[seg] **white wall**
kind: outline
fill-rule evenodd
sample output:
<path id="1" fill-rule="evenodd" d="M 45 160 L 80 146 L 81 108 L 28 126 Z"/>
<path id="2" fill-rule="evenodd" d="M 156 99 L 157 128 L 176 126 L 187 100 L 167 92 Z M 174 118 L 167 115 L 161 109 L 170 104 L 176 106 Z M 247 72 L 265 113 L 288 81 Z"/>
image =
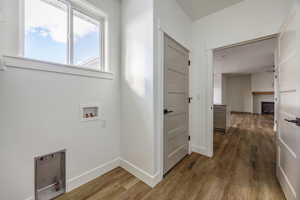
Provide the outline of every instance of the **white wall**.
<path id="1" fill-rule="evenodd" d="M 227 75 L 225 74 L 214 73 L 214 104 L 221 104 L 226 105 L 227 101 Z"/>
<path id="2" fill-rule="evenodd" d="M 162 30 L 172 37 L 178 42 L 184 46 L 189 49 L 191 49 L 191 45 L 192 41 L 191 39 L 192 33 L 192 22 L 191 20 L 185 13 L 175 0 L 155 0 L 155 17 L 157 21 L 156 21 Z"/>
<path id="3" fill-rule="evenodd" d="M 223 75 L 222 78 L 221 92 L 222 96 L 222 104 L 226 104 L 231 111 L 242 112 L 249 112 L 254 113 L 261 114 L 261 101 L 269 101 L 274 102 L 274 95 L 252 95 L 252 92 L 265 92 L 274 91 L 273 82 L 274 82 L 273 78 L 274 74 L 273 72 L 260 72 L 262 73 L 257 73 L 249 75 L 237 75 L 233 76 Z M 216 81 L 216 75 L 214 75 L 215 80 L 214 91 L 216 91 L 216 84 L 218 85 L 220 81 Z M 219 94 L 214 93 L 214 98 Z"/>
<path id="4" fill-rule="evenodd" d="M 196 111 L 193 121 L 195 121 L 192 128 L 192 141 L 193 145 L 204 152 L 208 155 L 211 155 L 212 145 L 212 134 L 210 130 L 209 116 L 211 112 L 210 108 L 211 104 L 210 91 L 213 89 L 211 85 L 213 77 L 209 75 L 213 71 L 211 68 L 211 62 L 207 56 L 209 52 L 207 50 L 220 47 L 245 41 L 277 33 L 279 32 L 279 28 L 283 22 L 288 13 L 292 3 L 292 0 L 245 0 L 240 3 L 227 8 L 199 20 L 193 24 L 192 39 L 192 69 L 193 79 L 192 84 L 193 92 L 193 96 L 200 97 L 201 100 L 192 105 L 192 110 Z"/>
<path id="5" fill-rule="evenodd" d="M 238 76 L 228 77 L 227 80 L 227 95 L 226 93 L 227 105 L 230 107 L 231 111 L 240 112 L 247 112 L 252 113 L 252 103 L 251 82 L 251 75 L 240 75 L 242 76 Z"/>
<path id="6" fill-rule="evenodd" d="M 162 32 L 166 33 L 186 48 L 191 51 L 192 47 L 192 21 L 177 3 L 175 0 L 155 0 L 155 7 L 154 11 L 155 15 L 155 34 L 154 36 L 155 40 L 154 44 L 155 58 L 155 87 L 156 92 L 155 103 L 157 109 L 156 111 L 157 115 L 156 117 L 157 121 L 156 126 L 156 130 L 157 138 L 156 136 L 157 146 L 161 147 L 157 150 L 156 156 L 159 159 L 156 163 L 156 167 L 160 172 L 162 169 L 162 160 L 161 155 L 163 146 L 162 145 L 162 140 L 161 135 L 163 131 L 161 121 L 164 119 L 161 113 L 163 108 L 163 77 L 163 61 L 162 54 L 163 56 Z M 190 108 L 190 131 L 193 124 L 198 122 L 193 122 L 195 111 Z M 192 77 L 193 75 L 190 70 L 190 95 L 193 96 Z M 193 105 L 198 99 L 194 97 L 192 103 Z"/>
<path id="7" fill-rule="evenodd" d="M 262 73 L 256 73 L 251 75 L 251 88 L 252 92 L 267 92 L 274 91 L 274 73 L 272 72 L 264 72 Z M 261 102 L 265 101 L 268 102 L 274 102 L 274 95 L 254 95 L 253 98 L 253 113 L 260 114 L 261 114 Z"/>
<path id="8" fill-rule="evenodd" d="M 154 140 L 155 136 L 154 127 L 154 87 L 153 89 L 154 52 L 153 48 L 154 42 L 154 31 L 153 0 L 124 0 L 122 8 L 122 68 L 121 87 L 122 91 L 121 102 L 122 111 L 121 142 L 121 155 L 123 160 L 129 165 L 134 167 L 135 171 L 142 171 L 144 175 L 154 175 L 155 171 L 154 162 Z"/>
<path id="9" fill-rule="evenodd" d="M 251 85 L 252 91 L 257 92 L 267 92 L 274 91 L 274 73 L 272 72 L 264 72 L 262 73 L 258 73 L 252 74 L 251 79 Z"/>
<path id="10" fill-rule="evenodd" d="M 227 94 L 226 96 L 227 92 L 227 81 L 228 83 L 227 78 L 228 77 L 224 74 L 222 74 L 222 104 L 227 105 Z M 228 109 L 230 109 L 229 106 Z"/>
<path id="11" fill-rule="evenodd" d="M 153 46 L 158 45 L 159 41 L 156 37 L 158 31 L 157 26 L 159 20 L 161 28 L 186 47 L 191 47 L 191 22 L 178 5 L 173 1 L 158 2 L 160 10 L 154 9 L 152 0 L 138 1 L 130 0 L 122 2 L 123 21 L 122 70 L 121 81 L 119 81 L 120 35 L 120 0 L 105 0 L 101 1 L 89 0 L 108 14 L 109 22 L 109 44 L 111 68 L 115 78 L 114 80 L 102 80 L 47 73 L 13 69 L 0 73 L 1 101 L 0 107 L 4 114 L 1 118 L 1 133 L 3 132 L 1 140 L 1 159 L 1 163 L 7 163 L 1 172 L 1 180 L 5 180 L 5 186 L 1 188 L 1 199 L 23 199 L 32 195 L 33 191 L 33 157 L 65 148 L 67 149 L 67 180 L 73 180 L 73 178 L 121 156 L 121 165 L 136 175 L 143 179 L 146 175 L 152 179 L 160 168 L 155 144 L 158 133 L 154 131 L 154 84 L 154 63 L 159 60 L 153 56 L 159 54 Z M 18 17 L 14 11 L 18 6 L 17 0 L 12 1 L 6 0 L 0 2 L 1 7 L 6 11 L 5 17 L 8 21 L 4 23 L 0 22 L 1 29 L 0 54 L 18 55 Z M 79 118 L 79 104 L 92 102 L 100 103 L 104 108 L 105 123 L 80 123 Z M 69 189 L 82 183 L 81 177 L 73 181 L 77 183 L 69 184 Z M 11 178 L 5 174 L 11 174 L 11 169 L 18 171 Z M 15 181 L 17 177 L 21 179 L 16 186 Z M 16 155 L 21 155 L 21 159 L 15 160 Z M 13 188 L 19 191 L 14 193 L 9 190 Z M 22 170 L 18 170 L 18 166 L 22 166 Z M 47 139 L 47 144 L 41 143 Z M 15 122 L 18 126 L 10 123 Z"/>
<path id="12" fill-rule="evenodd" d="M 14 55 L 14 54 L 18 53 L 18 40 L 17 38 L 19 37 L 18 33 L 19 29 L 18 22 L 18 12 L 11 12 L 12 10 L 14 11 L 18 9 L 18 1 L 16 0 L 8 1 L 10 0 L 4 0 L 0 1 L 0 6 L 2 13 L 3 17 L 3 21 L 0 22 L 1 29 L 0 32 L 0 55 L 5 54 L 10 54 Z M 4 30 L 9 30 L 7 31 Z"/>
<path id="13" fill-rule="evenodd" d="M 120 157 L 120 84 L 119 80 L 120 54 L 120 2 L 116 0 L 89 0 L 108 14 L 109 26 L 109 36 L 110 66 L 115 78 L 111 80 L 105 80 L 43 72 L 9 68 L 5 71 L 0 71 L 0 161 L 1 165 L 0 176 L 0 199 L 11 200 L 23 200 L 33 195 L 34 187 L 34 157 L 66 148 L 67 152 L 67 176 L 69 189 L 83 183 L 91 175 L 99 175 L 102 170 L 94 168 L 113 161 Z M 5 12 L 7 22 L 0 27 L 1 34 L 5 34 L 0 43 L 0 52 L 12 55 L 17 55 L 18 27 L 17 0 L 1 0 L 0 6 Z M 85 122 L 80 121 L 79 105 L 92 102 L 102 104 L 105 123 L 101 121 Z M 75 178 L 90 170 L 91 174 Z"/>
<path id="14" fill-rule="evenodd" d="M 150 185 L 155 185 L 158 179 L 154 180 L 159 176 L 162 169 L 161 156 L 162 151 L 161 146 L 161 133 L 157 123 L 162 112 L 163 108 L 158 108 L 159 99 L 163 96 L 159 94 L 159 87 L 161 87 L 159 80 L 162 76 L 161 72 L 162 68 L 159 61 L 160 51 L 159 47 L 161 43 L 159 33 L 162 30 L 168 34 L 180 43 L 188 48 L 191 46 L 191 21 L 180 8 L 175 1 L 171 0 L 164 1 L 138 0 L 123 0 L 122 13 L 123 22 L 122 35 L 123 52 L 122 59 L 122 78 L 121 82 L 122 92 L 122 115 L 121 152 L 123 166 Z"/>
<path id="15" fill-rule="evenodd" d="M 222 78 L 222 74 L 214 74 L 214 104 L 222 104 L 222 91 L 223 87 L 222 85 L 223 81 Z"/>
<path id="16" fill-rule="evenodd" d="M 126 0 L 122 2 L 123 6 L 123 42 L 122 69 L 122 123 L 121 146 L 122 158 L 135 169 L 137 175 L 145 181 L 147 177 L 155 177 L 161 170 L 162 165 L 160 154 L 162 149 L 158 149 L 161 144 L 160 132 L 155 120 L 160 116 L 156 115 L 162 110 L 157 109 L 159 99 L 162 95 L 155 93 L 161 85 L 158 84 L 159 80 L 161 68 L 159 64 L 159 47 L 160 43 L 159 32 L 162 30 L 178 41 L 180 43 L 188 48 L 191 46 L 191 21 L 180 8 L 175 1 L 171 0 L 163 1 L 157 1 L 145 0 L 141 1 L 133 0 Z"/>

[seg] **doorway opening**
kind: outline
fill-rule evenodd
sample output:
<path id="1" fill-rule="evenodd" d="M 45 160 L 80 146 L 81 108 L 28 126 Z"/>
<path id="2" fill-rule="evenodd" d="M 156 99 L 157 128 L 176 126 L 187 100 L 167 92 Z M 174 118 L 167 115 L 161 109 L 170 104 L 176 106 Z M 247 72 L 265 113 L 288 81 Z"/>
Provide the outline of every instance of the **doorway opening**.
<path id="1" fill-rule="evenodd" d="M 276 115 L 276 96 L 275 92 L 276 82 L 275 54 L 277 42 L 277 35 L 273 35 L 268 37 L 216 49 L 212 51 L 213 67 L 213 118 L 212 129 L 214 133 L 226 133 L 232 126 L 232 114 L 241 114 L 260 115 L 267 114 Z M 274 115 L 274 123 L 276 117 Z"/>
<path id="2" fill-rule="evenodd" d="M 212 136 L 212 152 L 214 147 L 216 134 L 226 134 L 237 122 L 237 118 L 241 120 L 248 115 L 253 115 L 262 116 L 268 114 L 271 122 L 274 129 L 276 129 L 276 99 L 277 101 L 276 92 L 277 76 L 275 58 L 275 54 L 277 46 L 277 35 L 272 35 L 270 36 L 212 50 L 212 70 L 213 76 L 212 99 L 213 103 L 211 129 L 213 133 Z"/>
<path id="3" fill-rule="evenodd" d="M 216 153 L 214 158 L 217 159 L 221 149 L 229 146 L 239 147 L 236 152 L 228 150 L 228 156 L 238 156 L 234 162 L 237 167 L 232 169 L 233 174 L 235 170 L 247 177 L 249 171 L 242 171 L 246 168 L 256 174 L 258 173 L 257 166 L 263 161 L 264 167 L 272 170 L 263 172 L 269 179 L 276 180 L 276 166 L 277 158 L 275 152 L 277 151 L 276 142 L 277 135 L 276 131 L 278 118 L 277 114 L 278 102 L 278 80 L 277 53 L 278 35 L 271 35 L 271 36 L 216 49 L 210 50 L 208 56 L 210 65 L 212 81 L 211 94 L 210 98 L 212 103 L 210 130 L 211 147 L 211 151 Z M 262 156 L 259 152 L 264 152 Z"/>

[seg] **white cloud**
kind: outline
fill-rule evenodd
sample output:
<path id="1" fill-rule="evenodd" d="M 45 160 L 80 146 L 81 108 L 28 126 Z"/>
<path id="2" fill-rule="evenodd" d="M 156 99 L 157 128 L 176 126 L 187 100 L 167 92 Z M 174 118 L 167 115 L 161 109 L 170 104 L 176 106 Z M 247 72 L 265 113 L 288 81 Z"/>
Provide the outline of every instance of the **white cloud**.
<path id="1" fill-rule="evenodd" d="M 98 31 L 98 26 L 93 24 L 94 23 L 88 22 L 88 21 L 81 18 L 77 16 L 75 16 L 73 21 L 74 25 L 73 24 L 74 28 L 75 39 L 77 39 L 81 37 L 83 37 L 88 34 L 92 32 L 94 32 Z"/>
<path id="2" fill-rule="evenodd" d="M 67 43 L 67 12 L 62 9 L 59 9 L 40 0 L 25 0 L 25 23 L 26 31 L 36 31 L 37 28 L 39 28 L 43 31 L 39 31 L 42 36 L 50 36 L 54 41 L 63 43 Z M 74 34 L 77 39 L 97 30 L 97 26 L 83 19 L 78 17 L 74 17 Z M 58 1 L 53 0 L 54 3 Z"/>

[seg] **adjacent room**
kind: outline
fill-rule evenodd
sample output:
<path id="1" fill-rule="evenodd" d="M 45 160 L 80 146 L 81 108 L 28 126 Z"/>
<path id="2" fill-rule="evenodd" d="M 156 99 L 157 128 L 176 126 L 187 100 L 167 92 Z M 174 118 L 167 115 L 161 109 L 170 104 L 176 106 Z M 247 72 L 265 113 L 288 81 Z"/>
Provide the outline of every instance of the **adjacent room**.
<path id="1" fill-rule="evenodd" d="M 266 38 L 256 40 L 221 48 L 215 50 L 213 55 L 214 79 L 214 111 L 213 115 L 214 133 L 214 148 L 215 154 L 225 157 L 230 155 L 232 157 L 221 160 L 231 167 L 231 172 L 235 178 L 227 177 L 231 184 L 237 183 L 241 183 L 251 188 L 252 180 L 258 184 L 263 184 L 268 183 L 266 188 L 278 187 L 276 177 L 271 177 L 276 169 L 273 163 L 276 155 L 274 149 L 276 120 L 274 115 L 275 111 L 275 84 L 278 78 L 275 72 L 275 57 L 277 45 L 277 34 Z M 252 176 L 259 170 L 262 174 L 257 174 L 257 178 Z M 280 199 L 278 196 L 273 199 Z M 263 151 L 263 155 L 259 156 Z M 275 194 L 275 190 L 271 192 Z M 218 163 L 217 166 L 222 164 Z"/>
<path id="2" fill-rule="evenodd" d="M 0 200 L 196 200 L 300 200 L 299 146 L 300 103 L 300 2 L 296 0 L 0 0 Z"/>
<path id="3" fill-rule="evenodd" d="M 275 101 L 274 92 L 277 79 L 275 75 L 275 57 L 277 36 L 276 35 L 266 39 L 252 41 L 245 44 L 238 44 L 234 46 L 222 48 L 214 51 L 213 63 L 214 67 L 214 130 L 225 133 L 231 127 L 231 114 L 237 114 L 244 117 L 247 114 L 254 115 L 271 115 L 274 119 Z"/>

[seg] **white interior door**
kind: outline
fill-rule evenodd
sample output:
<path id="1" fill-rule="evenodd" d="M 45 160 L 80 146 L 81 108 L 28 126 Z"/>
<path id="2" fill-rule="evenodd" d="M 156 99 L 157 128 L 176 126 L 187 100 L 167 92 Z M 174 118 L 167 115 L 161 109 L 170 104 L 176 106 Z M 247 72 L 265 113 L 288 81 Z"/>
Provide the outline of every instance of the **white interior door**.
<path id="1" fill-rule="evenodd" d="M 274 131 L 277 132 L 278 132 L 278 118 L 279 108 L 278 110 L 279 102 L 279 78 L 278 68 L 279 70 L 278 63 L 278 48 L 276 48 L 274 53 L 275 59 L 274 76 L 273 81 L 274 79 L 274 92 L 275 90 L 274 99 L 275 104 L 274 107 Z"/>
<path id="2" fill-rule="evenodd" d="M 278 55 L 279 93 L 278 118 L 277 151 L 277 174 L 279 181 L 288 200 L 300 200 L 300 118 L 300 43 L 300 30 L 299 5 L 297 5 L 291 15 L 283 26 L 279 39 L 278 51 Z"/>
<path id="3" fill-rule="evenodd" d="M 166 35 L 165 34 L 164 43 L 164 112 L 164 174 L 168 172 L 173 167 L 183 158 L 188 154 L 189 146 L 189 136 L 188 132 L 189 118 L 189 93 L 188 95 L 189 87 L 189 51 L 187 50 L 175 41 Z"/>

